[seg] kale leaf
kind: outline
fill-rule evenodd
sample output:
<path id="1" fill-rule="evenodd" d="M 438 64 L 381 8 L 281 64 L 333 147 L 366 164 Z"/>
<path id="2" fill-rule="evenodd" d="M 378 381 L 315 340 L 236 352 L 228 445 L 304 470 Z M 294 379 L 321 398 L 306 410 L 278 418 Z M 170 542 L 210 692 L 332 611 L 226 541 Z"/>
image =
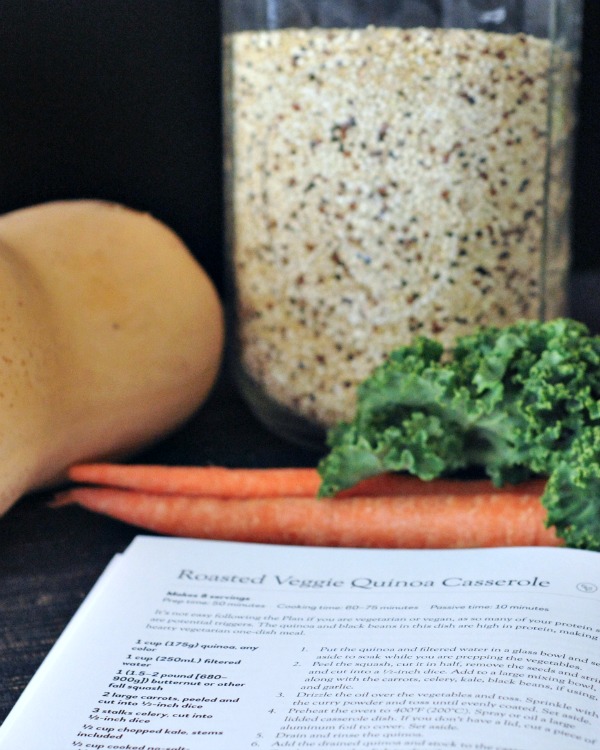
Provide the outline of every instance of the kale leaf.
<path id="1" fill-rule="evenodd" d="M 496 485 L 515 484 L 537 474 L 550 477 L 542 501 L 549 512 L 547 520 L 570 546 L 600 549 L 600 337 L 592 336 L 584 324 L 564 317 L 546 322 L 520 321 L 504 328 L 487 327 L 456 339 L 451 352 L 445 352 L 439 341 L 418 336 L 411 345 L 398 348 L 358 387 L 356 412 L 352 422 L 338 424 L 328 432 L 329 452 L 318 466 L 321 477 L 320 496 L 331 496 L 367 477 L 390 471 L 406 472 L 427 480 L 475 468 L 484 472 Z"/>

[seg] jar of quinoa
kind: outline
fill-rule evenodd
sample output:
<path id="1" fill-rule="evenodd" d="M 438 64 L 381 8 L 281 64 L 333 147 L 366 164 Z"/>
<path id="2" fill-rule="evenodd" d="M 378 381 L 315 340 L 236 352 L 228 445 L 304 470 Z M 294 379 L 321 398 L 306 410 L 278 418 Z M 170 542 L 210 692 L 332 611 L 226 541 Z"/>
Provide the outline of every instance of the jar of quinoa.
<path id="1" fill-rule="evenodd" d="M 420 335 L 432 336 L 449 345 L 455 337 L 482 325 L 504 325 L 523 318 L 548 319 L 565 313 L 566 276 L 569 265 L 569 214 L 574 108 L 582 4 L 575 0 L 227 0 L 223 3 L 225 154 L 228 262 L 230 271 L 232 355 L 238 384 L 255 413 L 276 432 L 299 443 L 321 446 L 326 429 L 353 416 L 356 386 L 393 349 Z"/>

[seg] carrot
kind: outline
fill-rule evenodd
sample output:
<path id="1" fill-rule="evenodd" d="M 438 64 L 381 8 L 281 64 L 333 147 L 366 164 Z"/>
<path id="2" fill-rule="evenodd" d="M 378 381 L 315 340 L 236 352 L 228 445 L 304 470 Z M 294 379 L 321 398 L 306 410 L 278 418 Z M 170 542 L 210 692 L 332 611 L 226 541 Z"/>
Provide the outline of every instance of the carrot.
<path id="1" fill-rule="evenodd" d="M 58 494 L 54 507 L 75 502 L 88 509 L 155 532 L 175 536 L 296 545 L 392 548 L 453 548 L 511 546 L 557 546 L 561 544 L 553 529 L 547 529 L 544 524 L 546 513 L 540 502 L 543 483 L 535 481 L 516 488 L 494 489 L 489 482 L 461 482 L 450 480 L 427 482 L 399 477 L 394 482 L 405 484 L 402 494 L 319 499 L 313 495 L 306 497 L 258 497 L 251 499 L 227 499 L 176 494 L 169 495 L 106 487 L 75 487 Z"/>
<path id="2" fill-rule="evenodd" d="M 166 494 L 205 495 L 215 497 L 226 497 L 245 498 L 265 496 L 309 496 L 316 495 L 321 480 L 315 468 L 277 468 L 261 469 L 239 468 L 232 469 L 219 466 L 191 466 L 131 465 L 111 463 L 74 464 L 68 471 L 68 478 L 76 482 L 131 489 L 147 492 Z"/>
<path id="3" fill-rule="evenodd" d="M 227 468 L 220 466 L 190 466 L 134 465 L 110 463 L 73 464 L 68 471 L 68 478 L 75 482 L 155 493 L 242 499 L 261 497 L 309 497 L 316 496 L 321 480 L 315 468 Z M 337 497 L 391 495 L 408 492 L 421 495 L 439 494 L 440 481 L 426 482 L 411 476 L 388 473 L 374 476 L 363 480 L 350 489 L 340 492 Z M 491 484 L 486 480 L 474 481 L 464 482 L 450 481 L 453 494 L 468 494 L 490 491 Z"/>

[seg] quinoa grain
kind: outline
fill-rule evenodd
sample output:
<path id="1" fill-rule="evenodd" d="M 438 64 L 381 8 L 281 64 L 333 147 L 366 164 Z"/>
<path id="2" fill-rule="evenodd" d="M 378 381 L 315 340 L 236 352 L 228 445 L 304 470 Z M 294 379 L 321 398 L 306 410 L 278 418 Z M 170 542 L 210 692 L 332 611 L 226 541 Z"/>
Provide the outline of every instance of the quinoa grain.
<path id="1" fill-rule="evenodd" d="M 536 37 L 459 29 L 409 29 L 369 27 L 365 29 L 290 29 L 233 33 L 227 40 L 231 53 L 232 261 L 236 284 L 240 354 L 243 368 L 273 400 L 322 428 L 352 417 L 356 385 L 394 348 L 418 334 L 433 335 L 445 343 L 476 326 L 561 314 L 569 250 L 567 233 L 554 237 L 551 251 L 543 253 L 546 211 L 562 216 L 568 203 L 567 146 L 572 126 L 567 106 L 548 133 L 550 43 Z M 547 162 L 550 149 L 552 156 L 552 204 L 547 206 Z"/>

